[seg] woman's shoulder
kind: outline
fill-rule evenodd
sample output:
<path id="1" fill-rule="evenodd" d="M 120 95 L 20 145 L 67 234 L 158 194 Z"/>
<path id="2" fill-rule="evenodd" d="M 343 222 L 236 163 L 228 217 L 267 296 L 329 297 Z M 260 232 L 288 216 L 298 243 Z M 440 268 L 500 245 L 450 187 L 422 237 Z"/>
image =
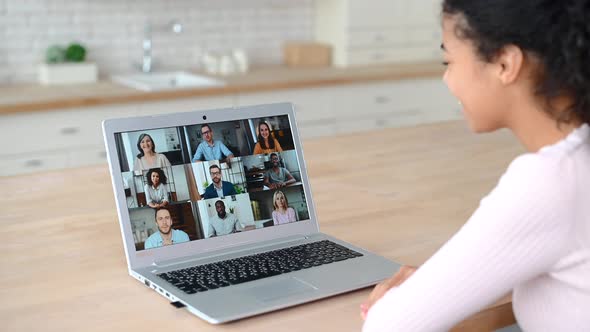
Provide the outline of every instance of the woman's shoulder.
<path id="1" fill-rule="evenodd" d="M 529 182 L 539 184 L 539 185 L 544 183 L 552 186 L 561 184 L 565 184 L 572 178 L 576 176 L 575 167 L 575 162 L 570 156 L 563 154 L 559 155 L 538 152 L 536 153 L 529 153 L 523 154 L 515 158 L 510 164 L 501 179 L 522 182 Z"/>
<path id="2" fill-rule="evenodd" d="M 157 158 L 161 160 L 168 161 L 168 159 L 165 154 L 161 153 L 156 153 Z"/>
<path id="3" fill-rule="evenodd" d="M 486 201 L 506 202 L 511 205 L 517 202 L 520 207 L 532 206 L 541 211 L 561 210 L 575 201 L 577 187 L 583 184 L 580 181 L 578 171 L 570 159 L 566 157 L 550 155 L 539 153 L 526 153 L 514 159 L 510 164 L 491 193 L 483 199 L 482 204 Z"/>

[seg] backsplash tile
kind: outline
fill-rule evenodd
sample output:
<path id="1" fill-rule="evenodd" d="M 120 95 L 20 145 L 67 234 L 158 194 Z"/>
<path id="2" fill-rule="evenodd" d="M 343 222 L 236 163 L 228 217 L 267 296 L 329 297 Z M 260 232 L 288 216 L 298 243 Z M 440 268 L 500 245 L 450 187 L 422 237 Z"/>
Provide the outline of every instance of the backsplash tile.
<path id="1" fill-rule="evenodd" d="M 88 48 L 88 59 L 97 62 L 102 77 L 115 73 L 138 71 L 142 55 L 142 41 L 146 22 L 150 21 L 157 27 L 175 20 L 183 24 L 183 30 L 179 35 L 155 27 L 153 35 L 153 56 L 156 70 L 160 68 L 195 68 L 199 66 L 199 56 L 204 52 L 226 52 L 236 47 L 245 48 L 253 64 L 273 64 L 282 62 L 282 43 L 287 39 L 308 40 L 313 38 L 313 0 L 173 0 L 105 0 L 101 1 L 83 0 L 70 1 L 64 0 L 0 0 L 0 32 L 3 42 L 0 46 L 0 83 L 36 81 L 36 65 L 43 61 L 46 47 L 55 44 L 67 44 L 72 41 L 79 41 Z"/>

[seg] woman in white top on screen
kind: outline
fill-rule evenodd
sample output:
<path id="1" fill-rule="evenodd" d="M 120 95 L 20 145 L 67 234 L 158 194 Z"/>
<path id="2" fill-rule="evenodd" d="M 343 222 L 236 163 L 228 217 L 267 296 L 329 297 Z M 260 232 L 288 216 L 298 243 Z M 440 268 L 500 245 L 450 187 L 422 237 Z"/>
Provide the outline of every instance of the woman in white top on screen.
<path id="1" fill-rule="evenodd" d="M 156 167 L 170 167 L 171 165 L 169 161 L 165 155 L 155 152 L 155 144 L 152 138 L 149 134 L 143 133 L 138 137 L 137 146 L 139 153 L 136 158 L 134 164 L 134 171 L 139 171 L 148 169 Z"/>
<path id="2" fill-rule="evenodd" d="M 144 190 L 146 199 L 146 203 L 149 207 L 153 208 L 157 208 L 166 207 L 168 204 L 168 193 L 167 178 L 164 172 L 159 168 L 153 168 L 148 171 L 146 175 L 147 184 L 144 186 Z"/>
<path id="3" fill-rule="evenodd" d="M 288 206 L 288 201 L 285 195 L 282 191 L 275 191 L 273 195 L 273 201 L 274 211 L 272 212 L 273 224 L 276 225 L 284 224 L 296 221 L 296 214 L 294 209 Z"/>
<path id="4" fill-rule="evenodd" d="M 443 78 L 451 93 L 459 100 L 469 128 L 476 133 L 490 132 L 503 128 L 511 130 L 528 152 L 513 161 L 490 194 L 484 198 L 467 223 L 436 253 L 419 268 L 404 267 L 396 275 L 377 286 L 361 308 L 361 315 L 366 318 L 363 331 L 446 331 L 462 320 L 484 308 L 512 291 L 515 317 L 523 331 L 590 331 L 590 148 L 590 0 L 443 0 L 442 16 L 444 61 L 447 68 Z"/>

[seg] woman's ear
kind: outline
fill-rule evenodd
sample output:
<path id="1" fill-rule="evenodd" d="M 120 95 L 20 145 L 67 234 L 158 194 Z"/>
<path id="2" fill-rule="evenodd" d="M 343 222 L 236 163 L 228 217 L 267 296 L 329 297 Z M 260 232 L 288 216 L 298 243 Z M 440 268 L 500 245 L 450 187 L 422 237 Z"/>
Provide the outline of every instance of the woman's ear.
<path id="1" fill-rule="evenodd" d="M 495 62 L 499 65 L 498 76 L 499 79 L 502 84 L 507 85 L 514 83 L 517 79 L 522 71 L 524 62 L 524 54 L 521 48 L 515 45 L 505 45 L 500 51 L 497 57 Z"/>

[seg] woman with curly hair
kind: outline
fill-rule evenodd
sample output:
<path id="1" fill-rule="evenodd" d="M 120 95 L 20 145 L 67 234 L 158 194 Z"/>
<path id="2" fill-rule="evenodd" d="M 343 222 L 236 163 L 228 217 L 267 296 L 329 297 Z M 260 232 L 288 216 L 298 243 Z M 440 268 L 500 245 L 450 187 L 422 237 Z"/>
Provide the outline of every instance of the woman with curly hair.
<path id="1" fill-rule="evenodd" d="M 152 168 L 147 172 L 146 177 L 146 181 L 147 183 L 144 187 L 146 202 L 149 207 L 156 208 L 166 207 L 168 204 L 168 193 L 167 178 L 165 174 L 162 169 L 158 168 Z"/>
<path id="2" fill-rule="evenodd" d="M 513 293 L 513 309 L 518 323 L 524 331 L 590 331 L 590 179 L 590 0 L 442 0 L 443 53 L 446 70 L 443 79 L 462 107 L 467 124 L 476 133 L 492 132 L 502 128 L 508 128 L 528 151 L 513 160 L 495 187 L 483 200 L 465 225 L 436 253 L 419 268 L 403 267 L 396 275 L 377 286 L 361 308 L 361 314 L 366 320 L 362 331 L 445 331 L 509 293 Z"/>

